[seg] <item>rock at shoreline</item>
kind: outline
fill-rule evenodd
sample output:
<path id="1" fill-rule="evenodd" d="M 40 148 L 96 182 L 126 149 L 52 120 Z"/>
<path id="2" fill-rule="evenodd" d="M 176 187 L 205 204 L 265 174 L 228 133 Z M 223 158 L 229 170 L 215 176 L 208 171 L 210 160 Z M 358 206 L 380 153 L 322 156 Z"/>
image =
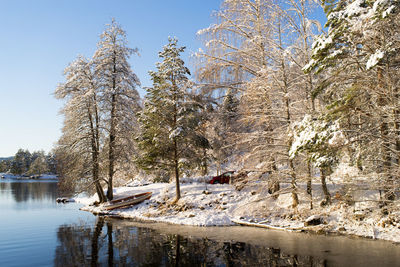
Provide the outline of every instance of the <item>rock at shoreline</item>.
<path id="1" fill-rule="evenodd" d="M 314 215 L 309 217 L 305 220 L 304 225 L 305 226 L 313 226 L 322 224 L 323 222 L 322 218 L 318 215 Z"/>
<path id="2" fill-rule="evenodd" d="M 74 199 L 70 199 L 65 197 L 60 197 L 62 198 L 57 198 L 56 201 L 58 203 L 62 203 L 75 202 L 75 201 Z"/>

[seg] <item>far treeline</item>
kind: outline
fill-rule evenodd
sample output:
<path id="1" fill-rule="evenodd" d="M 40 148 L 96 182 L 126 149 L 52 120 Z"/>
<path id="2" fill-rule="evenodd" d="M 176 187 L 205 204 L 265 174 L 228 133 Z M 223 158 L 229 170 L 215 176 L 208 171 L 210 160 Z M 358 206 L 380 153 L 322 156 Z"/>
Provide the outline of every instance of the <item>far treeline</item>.
<path id="1" fill-rule="evenodd" d="M 27 150 L 19 149 L 14 157 L 6 158 L 0 161 L 0 172 L 5 173 L 7 172 L 16 175 L 39 175 L 47 173 L 50 174 L 56 174 L 56 164 L 55 155 L 52 153 L 45 154 L 45 151 L 35 151 L 31 153 Z"/>
<path id="2" fill-rule="evenodd" d="M 259 174 L 258 179 L 265 179 L 271 193 L 278 192 L 282 183 L 290 183 L 293 207 L 298 206 L 299 183 L 307 184 L 307 193 L 312 200 L 312 183 L 321 183 L 325 198 L 321 205 L 330 205 L 331 195 L 326 186 L 326 179 L 340 166 L 350 166 L 357 170 L 357 174 L 348 178 L 367 177 L 368 185 L 383 190 L 382 199 L 389 201 L 395 199 L 400 179 L 399 165 L 400 159 L 400 2 L 392 0 L 351 1 L 271 0 L 224 0 L 220 9 L 213 14 L 215 22 L 210 26 L 197 32 L 204 45 L 194 56 L 194 70 L 190 71 L 180 57 L 185 48 L 178 45 L 176 38 L 170 38 L 159 54 L 160 61 L 150 73 L 153 83 L 144 98 L 140 98 L 136 90 L 140 83 L 128 62 L 129 57 L 138 51 L 128 47 L 125 31 L 114 20 L 106 28 L 99 40 L 95 54 L 90 60 L 80 56 L 65 69 L 65 82 L 59 85 L 55 93 L 56 97 L 65 101 L 63 112 L 65 119 L 63 131 L 56 152 L 63 182 L 75 189 L 95 188 L 101 202 L 112 199 L 113 183 L 129 179 L 142 170 L 160 180 L 173 178 L 176 182 L 176 200 L 180 199 L 179 178 L 183 175 L 206 175 L 211 170 L 237 168 Z M 313 16 L 320 4 L 327 16 L 326 33 Z"/>

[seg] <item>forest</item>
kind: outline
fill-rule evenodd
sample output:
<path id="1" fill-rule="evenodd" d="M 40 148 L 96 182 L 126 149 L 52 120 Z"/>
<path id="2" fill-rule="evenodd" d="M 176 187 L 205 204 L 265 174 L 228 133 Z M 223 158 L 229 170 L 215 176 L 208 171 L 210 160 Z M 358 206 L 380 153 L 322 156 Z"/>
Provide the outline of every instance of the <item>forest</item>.
<path id="1" fill-rule="evenodd" d="M 46 174 L 44 173 L 55 174 L 57 171 L 55 154 L 51 153 L 46 154 L 44 151 L 39 151 L 29 152 L 29 150 L 19 149 L 16 154 L 12 157 L 0 159 L 0 173 L 10 173 L 16 175 L 24 175 L 28 176 Z"/>
<path id="2" fill-rule="evenodd" d="M 380 190 L 380 207 L 395 207 L 398 198 L 400 149 L 400 55 L 400 2 L 396 0 L 223 0 L 220 9 L 212 13 L 213 23 L 207 28 L 201 29 L 196 33 L 204 45 L 192 56 L 194 63 L 190 71 L 181 57 L 186 48 L 178 43 L 177 38 L 168 38 L 167 44 L 161 48 L 155 70 L 149 72 L 153 84 L 142 99 L 137 90 L 141 82 L 129 64 L 130 57 L 138 53 L 138 49 L 129 47 L 125 30 L 114 20 L 104 28 L 93 57 L 78 56 L 64 71 L 65 79 L 56 89 L 55 96 L 63 101 L 64 128 L 55 150 L 60 176 L 60 184 L 73 190 L 88 188 L 95 190 L 101 203 L 113 199 L 113 187 L 123 184 L 137 174 L 144 174 L 156 181 L 174 181 L 176 185 L 174 204 L 180 199 L 180 181 L 181 177 L 204 176 L 231 170 L 251 179 L 263 182 L 272 196 L 277 197 L 284 189 L 290 193 L 293 209 L 299 205 L 299 195 L 308 195 L 313 209 L 313 185 L 319 184 L 323 193 L 323 201 L 314 205 L 329 206 L 334 199 L 346 199 L 348 193 L 361 185 L 369 189 Z M 341 192 L 329 192 L 327 184 L 333 174 L 341 176 L 341 182 L 346 183 Z M 314 16 L 322 6 L 327 22 L 323 26 Z"/>

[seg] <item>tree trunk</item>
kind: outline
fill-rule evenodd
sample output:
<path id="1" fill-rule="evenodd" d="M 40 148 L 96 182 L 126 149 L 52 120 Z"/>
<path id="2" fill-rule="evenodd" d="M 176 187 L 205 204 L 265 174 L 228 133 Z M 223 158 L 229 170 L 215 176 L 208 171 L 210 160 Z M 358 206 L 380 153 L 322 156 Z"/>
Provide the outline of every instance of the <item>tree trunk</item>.
<path id="1" fill-rule="evenodd" d="M 309 34 L 308 31 L 308 26 L 309 20 L 306 18 L 307 14 L 307 9 L 305 1 L 300 1 L 300 5 L 301 23 L 301 32 L 303 39 L 304 52 L 306 58 L 305 59 L 306 62 L 309 62 L 311 58 L 311 52 L 308 41 Z M 308 102 L 311 103 L 311 114 L 314 119 L 315 113 L 315 99 L 312 93 L 314 89 L 313 77 L 311 73 L 308 73 L 306 79 L 305 89 Z M 313 175 L 312 170 L 312 166 L 310 160 L 307 160 L 307 193 L 310 198 L 310 209 L 313 209 L 312 186 L 312 177 Z"/>
<path id="2" fill-rule="evenodd" d="M 292 196 L 292 207 L 295 208 L 298 206 L 299 202 L 298 196 L 296 192 L 297 185 L 296 184 L 296 175 L 294 166 L 292 158 L 291 160 L 290 158 L 289 163 L 291 171 L 291 175 L 292 179 L 291 178 Z"/>
<path id="3" fill-rule="evenodd" d="M 96 192 L 99 198 L 100 203 L 103 203 L 107 201 L 107 200 L 102 187 L 99 180 L 99 163 L 98 158 L 99 152 L 95 144 L 93 143 L 96 143 L 92 141 L 92 171 L 93 179 L 95 184 L 96 190 Z"/>
<path id="4" fill-rule="evenodd" d="M 174 140 L 174 166 L 175 172 L 176 192 L 176 197 L 174 201 L 175 204 L 181 197 L 180 191 L 179 174 L 179 164 L 178 145 L 177 138 L 175 135 Z M 177 96 L 176 94 L 177 88 L 174 77 L 172 74 L 171 78 L 172 84 L 175 91 L 174 92 L 174 109 L 173 120 L 174 118 L 173 124 L 173 128 L 176 129 L 178 116 Z"/>
<path id="5" fill-rule="evenodd" d="M 97 196 L 98 194 L 99 202 L 103 204 L 107 200 L 99 180 L 99 162 L 98 160 L 99 152 L 98 143 L 99 145 L 98 134 L 98 121 L 97 110 L 95 111 L 95 115 L 96 125 L 94 125 L 93 120 L 92 114 L 90 110 L 90 108 L 88 108 L 89 119 L 90 123 L 91 131 L 91 140 L 92 168 L 92 177 L 95 185 Z M 94 105 L 94 108 L 97 109 L 97 105 Z M 94 100 L 95 102 L 95 97 Z"/>
<path id="6" fill-rule="evenodd" d="M 310 209 L 313 209 L 312 189 L 312 172 L 311 165 L 310 161 L 307 161 L 307 192 L 310 198 Z"/>
<path id="7" fill-rule="evenodd" d="M 297 188 L 296 181 L 296 173 L 293 161 L 289 156 L 289 160 L 288 159 L 290 170 L 291 181 L 292 193 L 292 201 L 293 199 L 292 207 L 295 208 L 297 207 L 299 203 L 298 196 L 296 192 L 296 186 Z M 288 127 L 290 127 L 290 118 L 289 105 L 289 101 L 287 97 L 286 99 L 287 119 L 288 123 Z M 288 145 L 288 149 L 287 154 L 289 155 L 289 150 L 292 144 L 292 140 L 289 139 Z"/>
<path id="8" fill-rule="evenodd" d="M 115 155 L 115 131 L 116 131 L 115 127 L 116 113 L 115 115 L 116 109 L 116 98 L 115 94 L 112 95 L 111 110 L 111 115 L 109 143 L 109 160 L 108 179 L 108 183 L 107 198 L 110 200 L 114 199 L 113 198 L 113 177 L 114 173 Z"/>
<path id="9" fill-rule="evenodd" d="M 270 177 L 270 181 L 268 184 L 268 193 L 270 194 L 274 194 L 280 190 L 280 184 L 278 179 L 274 179 Z M 271 167 L 271 176 L 273 176 L 277 171 L 276 162 L 274 157 L 271 157 L 271 162 L 272 160 Z M 275 199 L 277 199 L 279 196 L 279 194 L 277 194 L 272 197 Z"/>
<path id="10" fill-rule="evenodd" d="M 208 170 L 207 155 L 207 149 L 205 148 L 203 148 L 203 173 L 202 171 L 203 176 L 207 175 L 208 174 Z"/>
<path id="11" fill-rule="evenodd" d="M 177 142 L 175 138 L 174 143 L 174 165 L 175 173 L 176 191 L 176 197 L 174 201 L 174 202 L 178 201 L 181 197 L 180 191 L 179 174 L 179 168 L 178 155 L 178 151 Z"/>
<path id="12" fill-rule="evenodd" d="M 117 96 L 115 92 L 116 88 L 116 60 L 117 60 L 116 56 L 116 52 L 114 49 L 113 54 L 113 63 L 112 84 L 111 107 L 110 118 L 110 122 L 109 145 L 109 160 L 108 181 L 107 199 L 111 200 L 113 199 L 113 178 L 114 174 L 115 154 L 115 149 L 116 127 L 116 108 Z M 113 44 L 115 45 L 116 40 L 113 40 Z"/>
<path id="13" fill-rule="evenodd" d="M 92 155 L 93 161 L 93 171 L 92 169 L 94 184 L 95 182 L 96 192 L 99 198 L 100 203 L 103 203 L 107 201 L 107 200 L 102 187 L 99 181 L 99 167 L 98 156 L 98 152 L 94 152 Z"/>
<path id="14" fill-rule="evenodd" d="M 324 195 L 324 199 L 321 203 L 321 206 L 327 205 L 331 204 L 331 197 L 328 190 L 326 182 L 326 170 L 324 168 L 320 168 L 321 182 L 322 188 Z"/>

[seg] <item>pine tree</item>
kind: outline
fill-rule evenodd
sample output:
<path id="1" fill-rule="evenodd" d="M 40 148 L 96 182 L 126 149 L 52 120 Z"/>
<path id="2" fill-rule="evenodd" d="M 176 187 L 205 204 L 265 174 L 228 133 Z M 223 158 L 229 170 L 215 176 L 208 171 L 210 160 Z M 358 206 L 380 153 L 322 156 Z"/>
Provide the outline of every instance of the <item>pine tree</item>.
<path id="1" fill-rule="evenodd" d="M 11 163 L 11 172 L 14 174 L 19 174 L 17 175 L 25 174 L 28 172 L 30 165 L 32 161 L 31 158 L 31 153 L 28 151 L 30 150 L 19 149 L 15 155 Z"/>
<path id="2" fill-rule="evenodd" d="M 42 155 L 42 153 L 36 157 L 33 161 L 29 168 L 28 173 L 31 175 L 38 175 L 46 173 L 48 170 L 47 164 L 46 163 L 46 159 L 43 152 L 43 154 Z"/>
<path id="3" fill-rule="evenodd" d="M 46 164 L 50 174 L 56 174 L 57 172 L 57 161 L 56 156 L 53 150 L 46 155 Z"/>
<path id="4" fill-rule="evenodd" d="M 238 89 L 228 88 L 223 99 L 222 103 L 218 104 L 215 111 L 210 112 L 209 117 L 211 129 L 208 130 L 213 134 L 213 138 L 211 139 L 213 151 L 213 155 L 220 170 L 222 165 L 228 161 L 229 157 L 235 154 L 237 137 L 234 135 L 239 131 L 237 122 L 240 118 L 239 113 L 239 102 L 237 90 Z"/>
<path id="5" fill-rule="evenodd" d="M 135 88 L 140 84 L 138 77 L 134 74 L 128 61 L 131 55 L 137 53 L 137 49 L 132 49 L 127 46 L 127 40 L 125 32 L 117 22 L 113 19 L 102 34 L 98 43 L 98 47 L 93 58 L 95 65 L 95 74 L 99 82 L 101 97 L 102 108 L 107 120 L 105 124 L 108 134 L 108 138 L 107 142 L 108 148 L 108 185 L 107 196 L 110 201 L 113 197 L 113 178 L 116 172 L 116 167 L 130 161 L 134 151 L 133 134 L 137 126 L 136 113 L 140 108 L 140 96 Z"/>
<path id="6" fill-rule="evenodd" d="M 11 161 L 9 160 L 3 159 L 5 160 L 1 160 L 0 163 L 0 171 L 1 173 L 6 172 L 8 172 L 10 169 L 11 165 Z"/>
<path id="7" fill-rule="evenodd" d="M 176 196 L 175 201 L 179 200 L 180 196 L 180 192 L 179 179 L 182 171 L 186 168 L 193 168 L 193 163 L 198 151 L 197 146 L 208 147 L 208 141 L 196 131 L 200 124 L 201 119 L 199 115 L 201 106 L 191 96 L 190 92 L 191 84 L 188 79 L 187 75 L 190 75 L 189 69 L 185 66 L 180 54 L 185 51 L 185 47 L 178 47 L 176 38 L 169 38 L 169 42 L 158 55 L 163 61 L 156 64 L 158 71 L 150 71 L 153 83 L 153 87 L 147 89 L 147 94 L 144 101 L 144 107 L 140 115 L 141 133 L 138 139 L 139 146 L 142 152 L 142 156 L 138 162 L 140 166 L 146 169 L 155 169 L 168 171 L 171 175 L 174 174 L 176 186 Z"/>

